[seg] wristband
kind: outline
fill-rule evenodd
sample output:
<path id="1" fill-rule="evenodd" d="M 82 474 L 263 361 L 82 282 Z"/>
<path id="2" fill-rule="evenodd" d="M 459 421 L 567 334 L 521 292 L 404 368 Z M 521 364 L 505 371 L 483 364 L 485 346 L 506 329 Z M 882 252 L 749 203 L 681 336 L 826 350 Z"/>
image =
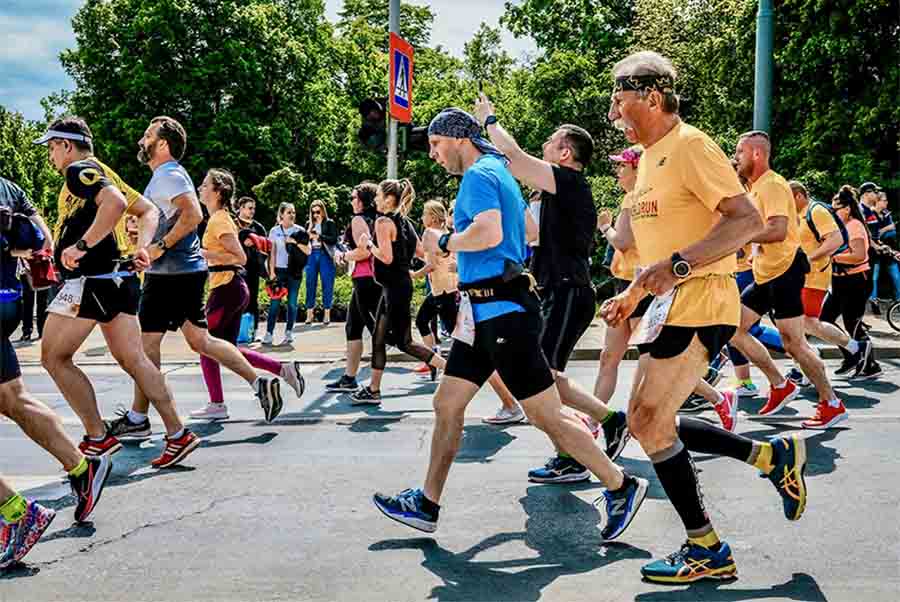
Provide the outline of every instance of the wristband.
<path id="1" fill-rule="evenodd" d="M 440 250 L 444 253 L 449 255 L 450 252 L 448 248 L 450 238 L 451 234 L 449 233 L 444 233 L 438 240 L 438 246 Z"/>

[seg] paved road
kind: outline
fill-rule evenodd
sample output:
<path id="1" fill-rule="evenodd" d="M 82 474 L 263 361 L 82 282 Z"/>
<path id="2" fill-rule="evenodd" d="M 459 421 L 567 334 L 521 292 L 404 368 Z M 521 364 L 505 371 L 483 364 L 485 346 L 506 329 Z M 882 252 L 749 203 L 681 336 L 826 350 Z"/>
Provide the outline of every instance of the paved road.
<path id="1" fill-rule="evenodd" d="M 900 532 L 898 447 L 900 362 L 888 359 L 883 382 L 838 387 L 852 413 L 849 431 L 810 434 L 809 507 L 800 523 L 785 522 L 776 492 L 749 467 L 727 459 L 698 456 L 705 497 L 715 524 L 734 550 L 741 578 L 729 583 L 667 588 L 639 581 L 638 569 L 647 559 L 674 551 L 684 535 L 638 444 L 628 445 L 621 461 L 627 470 L 651 479 L 650 497 L 620 543 L 602 546 L 596 526 L 601 517 L 591 503 L 602 492 L 598 482 L 576 486 L 540 486 L 525 482 L 526 471 L 544 460 L 551 448 L 532 426 L 488 427 L 477 420 L 496 409 L 492 394 L 484 391 L 472 404 L 461 453 L 451 473 L 438 532 L 429 537 L 383 518 L 368 500 L 377 488 L 392 492 L 422 483 L 433 420 L 429 399 L 434 386 L 396 367 L 385 377 L 386 398 L 382 408 L 359 411 L 341 397 L 321 395 L 323 379 L 340 374 L 334 365 L 310 366 L 308 394 L 290 403 L 276 424 L 264 425 L 244 383 L 228 375 L 225 380 L 232 421 L 195 427 L 207 440 L 183 467 L 157 473 L 146 466 L 162 447 L 159 439 L 116 454 L 114 474 L 91 524 L 74 525 L 71 503 L 54 462 L 8 422 L 0 422 L 2 469 L 18 486 L 61 510 L 54 524 L 23 567 L 0 577 L 0 601 L 86 600 L 532 600 L 589 601 L 798 600 L 895 601 L 900 590 Z M 205 404 L 205 391 L 197 367 L 173 367 L 168 375 L 184 414 Z M 105 415 L 130 397 L 130 386 L 117 368 L 90 368 Z M 741 421 L 739 431 L 758 439 L 798 429 L 798 419 L 812 410 L 812 402 L 800 399 L 776 422 Z M 63 415 L 74 437 L 80 432 L 77 422 L 40 368 L 26 370 L 28 387 Z M 581 384 L 592 384 L 594 364 L 578 362 L 569 371 Z M 624 365 L 621 378 L 630 380 L 635 363 Z M 741 407 L 754 411 L 763 401 L 756 398 Z M 624 405 L 624 385 L 613 401 Z"/>

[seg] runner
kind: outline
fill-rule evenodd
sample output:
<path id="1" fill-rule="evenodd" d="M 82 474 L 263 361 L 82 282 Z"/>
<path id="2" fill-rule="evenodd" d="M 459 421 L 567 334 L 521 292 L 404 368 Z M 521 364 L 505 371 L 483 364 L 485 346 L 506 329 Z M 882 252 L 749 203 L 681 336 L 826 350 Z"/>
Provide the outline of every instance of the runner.
<path id="1" fill-rule="evenodd" d="M 423 489 L 408 489 L 392 497 L 377 492 L 373 500 L 378 509 L 391 519 L 430 533 L 437 528 L 441 495 L 460 443 L 466 407 L 495 369 L 523 408 L 530 421 L 607 484 L 608 521 L 601 533 L 606 540 L 615 539 L 628 527 L 646 494 L 647 481 L 626 475 L 599 450 L 586 426 L 575 417 L 563 411 L 553 374 L 540 346 L 541 316 L 533 278 L 523 270 L 526 252 L 525 203 L 500 151 L 481 136 L 481 125 L 473 116 L 455 107 L 442 111 L 429 125 L 430 156 L 452 175 L 462 175 L 455 211 L 455 234 L 425 241 L 431 252 L 457 253 L 460 288 L 467 293 L 460 308 L 462 313 L 444 375 L 434 398 L 436 422 L 432 440 L 430 464 Z"/>
<path id="2" fill-rule="evenodd" d="M 140 291 L 138 277 L 122 258 L 120 252 L 128 246 L 124 217 L 126 213 L 139 218 L 139 239 L 142 245 L 148 243 L 158 223 L 159 212 L 149 201 L 124 183 L 116 173 L 93 156 L 92 134 L 87 124 L 75 116 L 55 121 L 36 144 L 47 144 L 50 163 L 66 179 L 59 198 L 58 238 L 55 259 L 62 287 L 49 307 L 41 359 L 43 365 L 84 425 L 86 434 L 79 447 L 85 455 L 97 456 L 115 453 L 121 449 L 117 431 L 102 420 L 93 387 L 87 376 L 73 362 L 74 355 L 98 323 L 111 354 L 122 368 L 134 379 L 136 386 L 148 392 L 165 425 L 167 435 L 177 442 L 177 447 L 167 448 L 150 465 L 163 469 L 180 462 L 199 445 L 199 439 L 185 428 L 175 409 L 175 402 L 162 374 L 136 342 L 141 335 L 137 315 Z M 146 255 L 138 250 L 133 266 L 140 270 L 146 263 Z"/>
<path id="3" fill-rule="evenodd" d="M 24 191 L 12 182 L 0 177 L 0 413 L 13 421 L 35 442 L 56 458 L 65 470 L 76 501 L 75 520 L 79 522 L 86 520 L 98 503 L 112 464 L 108 457 L 86 458 L 66 433 L 59 417 L 25 388 L 15 350 L 9 339 L 20 323 L 22 316 L 22 285 L 16 276 L 16 257 L 25 257 L 43 247 L 52 248 L 49 230 Z M 0 571 L 19 562 L 37 542 L 55 516 L 55 511 L 21 497 L 0 475 Z"/>
<path id="4" fill-rule="evenodd" d="M 786 517 L 796 521 L 805 509 L 806 491 L 803 476 L 806 455 L 804 440 L 794 437 L 755 442 L 695 419 L 676 419 L 677 410 L 703 374 L 710 359 L 721 350 L 740 322 L 740 298 L 732 275 L 736 269 L 735 252 L 762 229 L 761 219 L 721 149 L 704 133 L 682 122 L 678 114 L 679 99 L 675 91 L 676 71 L 669 60 L 656 53 L 644 51 L 631 55 L 614 66 L 615 85 L 608 118 L 634 130 L 645 151 L 641 158 L 630 212 L 624 213 L 623 230 L 633 234 L 644 269 L 625 292 L 605 302 L 600 313 L 613 327 L 622 323 L 648 292 L 657 296 L 645 317 L 658 316 L 641 322 L 639 350 L 645 367 L 634 384 L 628 407 L 629 428 L 651 460 L 661 484 L 685 526 L 688 540 L 677 552 L 642 567 L 642 575 L 650 581 L 681 584 L 705 578 L 720 579 L 735 575 L 736 567 L 728 544 L 719 540 L 704 507 L 695 468 L 687 449 L 729 456 L 755 466 L 767 474 L 782 498 Z"/>
<path id="5" fill-rule="evenodd" d="M 528 187 L 542 191 L 538 243 L 534 248 L 532 268 L 542 300 L 543 328 L 541 334 L 541 346 L 551 368 L 562 403 L 590 416 L 592 434 L 596 437 L 602 424 L 608 424 L 607 445 L 610 460 L 618 457 L 627 441 L 626 413 L 613 411 L 601 400 L 584 390 L 564 372 L 577 343 L 593 321 L 596 311 L 596 296 L 591 282 L 590 265 L 597 214 L 590 186 L 583 172 L 592 159 L 594 143 L 589 133 L 579 126 L 568 124 L 560 126 L 543 145 L 543 158 L 539 159 L 524 152 L 509 133 L 497 121 L 492 103 L 482 94 L 476 106 L 476 116 L 484 124 L 491 141 L 509 159 L 509 169 L 513 176 Z M 528 479 L 537 482 L 576 482 L 590 479 L 589 470 L 557 446 L 558 453 L 543 466 L 529 472 Z M 606 484 L 618 485 L 617 481 Z"/>
<path id="6" fill-rule="evenodd" d="M 431 366 L 431 379 L 436 380 L 437 371 L 444 368 L 446 363 L 441 356 L 412 340 L 410 310 L 413 289 L 410 274 L 410 261 L 417 253 L 419 241 L 414 228 L 406 216 L 415 198 L 415 192 L 410 180 L 385 180 L 379 185 L 376 197 L 376 206 L 380 215 L 374 225 L 376 241 L 372 240 L 368 233 L 363 232 L 360 237 L 361 244 L 366 247 L 374 259 L 374 274 L 376 281 L 382 285 L 382 294 L 376 314 L 372 346 L 372 372 L 369 386 L 362 387 L 351 396 L 355 405 L 377 405 L 381 403 L 380 388 L 386 362 L 386 345 L 393 344 L 401 350 Z"/>
<path id="7" fill-rule="evenodd" d="M 209 266 L 209 295 L 206 306 L 206 315 L 210 335 L 236 345 L 240 327 L 241 317 L 249 302 L 249 292 L 244 277 L 246 273 L 242 267 L 247 261 L 247 256 L 239 241 L 237 225 L 228 210 L 233 201 L 235 186 L 234 177 L 227 171 L 220 169 L 210 169 L 199 189 L 200 200 L 208 209 L 210 216 L 203 238 L 203 256 Z M 205 408 L 191 412 L 191 418 L 224 420 L 229 417 L 224 395 L 219 363 L 207 356 L 201 356 L 201 367 L 210 397 L 210 401 Z M 298 399 L 302 396 L 305 388 L 305 381 L 298 361 L 280 362 L 255 351 L 241 347 L 239 351 L 253 367 L 265 370 L 281 378 L 293 388 Z"/>
<path id="8" fill-rule="evenodd" d="M 174 119 L 165 116 L 153 118 L 139 142 L 139 160 L 153 170 L 153 175 L 143 194 L 160 210 L 159 225 L 151 244 L 145 243 L 139 252 L 141 256 L 140 266 L 146 270 L 140 304 L 141 339 L 144 350 L 157 367 L 161 361 L 160 347 L 166 332 L 180 329 L 191 349 L 196 353 L 211 358 L 241 376 L 252 388 L 262 407 L 266 421 L 271 422 L 277 417 L 283 406 L 278 378 L 258 377 L 250 364 L 232 343 L 209 336 L 203 299 L 207 276 L 207 265 L 201 253 L 197 228 L 203 217 L 191 178 L 178 162 L 183 157 L 187 139 L 183 127 Z M 147 414 L 153 394 L 142 386 L 135 386 L 133 406 L 110 423 L 111 434 L 137 441 L 150 438 L 151 428 Z M 167 433 L 166 454 L 174 458 L 200 443 L 186 428 L 184 432 Z"/>
<path id="9" fill-rule="evenodd" d="M 788 182 L 769 167 L 771 147 L 767 133 L 754 131 L 741 135 L 735 154 L 739 174 L 747 180 L 755 205 L 765 221 L 765 228 L 753 238 L 753 268 L 754 282 L 741 295 L 742 310 L 741 326 L 731 343 L 765 374 L 771 385 L 767 403 L 759 410 L 759 415 L 766 416 L 780 411 L 797 393 L 797 386 L 781 374 L 765 347 L 747 331 L 763 316 L 772 311 L 784 348 L 814 385 L 819 395 L 819 402 L 830 407 L 832 413 L 845 413 L 843 403 L 836 396 L 826 374 L 823 362 L 805 338 L 802 290 L 811 266 L 801 247 L 796 206 Z M 820 424 L 818 416 L 804 423 L 804 427 L 815 427 Z"/>

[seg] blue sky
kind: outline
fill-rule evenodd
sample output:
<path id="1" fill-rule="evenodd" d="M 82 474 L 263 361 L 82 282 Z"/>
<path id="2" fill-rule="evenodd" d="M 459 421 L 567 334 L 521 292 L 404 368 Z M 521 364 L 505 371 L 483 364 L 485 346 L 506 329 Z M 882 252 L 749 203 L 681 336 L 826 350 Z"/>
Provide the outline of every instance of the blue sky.
<path id="1" fill-rule="evenodd" d="M 61 67 L 58 56 L 61 51 L 75 45 L 70 20 L 85 0 L 0 0 L 0 30 L 3 34 L 0 40 L 0 104 L 9 109 L 21 112 L 29 119 L 42 119 L 43 112 L 40 106 L 40 99 L 55 91 L 74 88 L 74 84 Z M 504 0 L 412 0 L 413 4 L 430 5 L 436 14 L 432 42 L 443 46 L 455 54 L 461 55 L 463 46 L 483 21 L 495 27 L 504 10 Z M 506 31 L 503 44 L 513 56 L 518 57 L 535 50 L 533 41 L 526 39 L 516 39 Z M 328 17 L 334 20 L 342 4 L 342 0 L 326 0 Z"/>

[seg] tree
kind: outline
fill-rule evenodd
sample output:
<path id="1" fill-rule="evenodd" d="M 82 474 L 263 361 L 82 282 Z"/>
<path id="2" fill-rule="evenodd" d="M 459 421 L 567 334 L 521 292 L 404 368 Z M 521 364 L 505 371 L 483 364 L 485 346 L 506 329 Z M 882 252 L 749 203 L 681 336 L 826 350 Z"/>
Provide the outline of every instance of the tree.
<path id="1" fill-rule="evenodd" d="M 33 145 L 33 141 L 42 135 L 44 130 L 37 124 L 28 121 L 19 113 L 10 112 L 0 105 L 0 175 L 21 187 L 35 204 L 50 224 L 54 223 L 57 212 L 57 199 L 63 180 L 49 164 L 46 147 Z"/>

